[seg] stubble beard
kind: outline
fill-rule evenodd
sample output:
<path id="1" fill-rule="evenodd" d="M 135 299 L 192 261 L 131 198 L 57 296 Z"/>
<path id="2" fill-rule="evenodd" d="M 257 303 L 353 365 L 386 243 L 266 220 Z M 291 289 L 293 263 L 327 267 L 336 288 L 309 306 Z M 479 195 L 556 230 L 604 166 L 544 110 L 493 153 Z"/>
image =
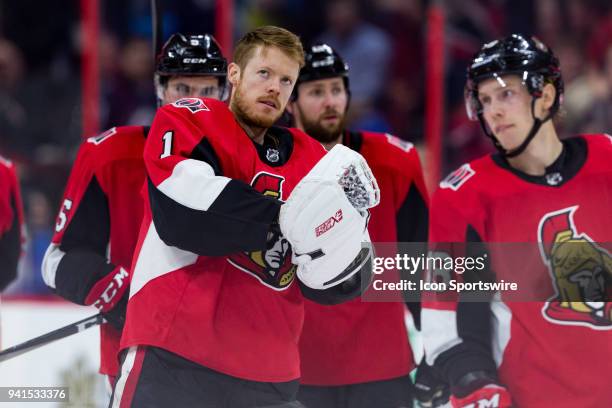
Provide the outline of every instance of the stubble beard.
<path id="1" fill-rule="evenodd" d="M 282 112 L 274 116 L 265 116 L 254 113 L 252 108 L 245 99 L 241 91 L 240 86 L 238 86 L 230 102 L 230 109 L 234 114 L 238 121 L 252 128 L 266 129 L 274 125 L 274 124 L 281 116 Z"/>
<path id="2" fill-rule="evenodd" d="M 336 141 L 344 129 L 346 124 L 346 116 L 344 113 L 336 126 L 330 127 L 322 126 L 322 119 L 311 121 L 305 117 L 299 108 L 297 110 L 298 115 L 306 133 L 321 143 L 328 144 Z M 321 117 L 327 113 L 326 111 Z"/>

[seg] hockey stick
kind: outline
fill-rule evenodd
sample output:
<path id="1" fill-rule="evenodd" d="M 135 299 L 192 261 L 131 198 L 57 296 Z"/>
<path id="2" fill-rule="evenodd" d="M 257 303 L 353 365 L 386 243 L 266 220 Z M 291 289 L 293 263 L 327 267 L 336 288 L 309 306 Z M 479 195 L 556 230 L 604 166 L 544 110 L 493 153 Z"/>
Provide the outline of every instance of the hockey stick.
<path id="1" fill-rule="evenodd" d="M 104 322 L 104 317 L 100 313 L 68 325 L 55 330 L 6 349 L 0 352 L 0 363 L 18 356 L 32 350 L 61 339 L 83 331 L 93 326 L 98 325 Z"/>
<path id="2" fill-rule="evenodd" d="M 160 4 L 161 0 L 151 0 L 151 7 L 152 29 L 152 37 L 153 53 L 154 61 L 157 57 L 157 56 L 161 49 L 163 42 L 163 13 L 162 8 Z"/>

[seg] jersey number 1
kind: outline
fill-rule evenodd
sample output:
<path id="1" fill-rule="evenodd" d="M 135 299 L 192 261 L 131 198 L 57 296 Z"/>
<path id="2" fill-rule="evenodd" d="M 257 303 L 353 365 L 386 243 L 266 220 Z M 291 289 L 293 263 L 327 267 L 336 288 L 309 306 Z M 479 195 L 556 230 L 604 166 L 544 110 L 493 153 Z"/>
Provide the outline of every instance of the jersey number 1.
<path id="1" fill-rule="evenodd" d="M 160 159 L 162 159 L 170 156 L 172 151 L 172 147 L 173 131 L 168 131 L 162 136 L 163 142 L 163 151 L 161 155 L 160 154 Z"/>

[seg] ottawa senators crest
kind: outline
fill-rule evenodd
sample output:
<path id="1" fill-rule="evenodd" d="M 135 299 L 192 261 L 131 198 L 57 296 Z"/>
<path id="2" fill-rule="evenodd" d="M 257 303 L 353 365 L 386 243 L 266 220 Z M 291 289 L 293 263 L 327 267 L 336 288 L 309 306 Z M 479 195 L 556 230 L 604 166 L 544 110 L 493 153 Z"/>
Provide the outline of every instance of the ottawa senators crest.
<path id="1" fill-rule="evenodd" d="M 294 279 L 296 270 L 296 266 L 291 263 L 292 251 L 289 243 L 279 231 L 271 233 L 268 239 L 267 248 L 261 251 L 245 252 L 229 256 L 227 261 L 237 268 L 254 276 L 263 284 L 273 289 L 278 291 L 286 289 Z M 253 179 L 251 184 L 255 189 L 263 194 L 277 199 L 282 201 L 284 177 L 265 172 L 259 172 Z"/>
<path id="2" fill-rule="evenodd" d="M 611 292 L 612 274 L 612 257 L 606 250 L 600 247 L 585 233 L 579 233 L 574 222 L 574 215 L 579 206 L 574 206 L 546 214 L 539 223 L 538 238 L 542 258 L 547 265 L 554 283 L 556 295 L 548 300 L 542 310 L 544 317 L 552 323 L 568 325 L 578 325 L 600 330 L 612 329 L 612 302 L 609 302 Z"/>
<path id="3" fill-rule="evenodd" d="M 190 110 L 194 114 L 200 111 L 208 111 L 210 110 L 204 103 L 201 99 L 197 98 L 182 98 L 171 104 L 179 108 L 185 108 Z"/>

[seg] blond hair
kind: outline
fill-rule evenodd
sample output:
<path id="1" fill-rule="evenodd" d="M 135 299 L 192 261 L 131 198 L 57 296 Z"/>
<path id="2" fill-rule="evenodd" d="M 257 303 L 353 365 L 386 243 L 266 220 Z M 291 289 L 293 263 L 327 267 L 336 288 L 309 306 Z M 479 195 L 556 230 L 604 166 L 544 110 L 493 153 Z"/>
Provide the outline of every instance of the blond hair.
<path id="1" fill-rule="evenodd" d="M 252 57 L 258 46 L 269 47 L 276 47 L 289 57 L 299 63 L 301 69 L 304 65 L 304 52 L 302 44 L 298 36 L 291 32 L 283 28 L 274 26 L 261 26 L 247 33 L 240 39 L 235 48 L 234 53 L 234 62 L 243 70 L 248 62 Z"/>

